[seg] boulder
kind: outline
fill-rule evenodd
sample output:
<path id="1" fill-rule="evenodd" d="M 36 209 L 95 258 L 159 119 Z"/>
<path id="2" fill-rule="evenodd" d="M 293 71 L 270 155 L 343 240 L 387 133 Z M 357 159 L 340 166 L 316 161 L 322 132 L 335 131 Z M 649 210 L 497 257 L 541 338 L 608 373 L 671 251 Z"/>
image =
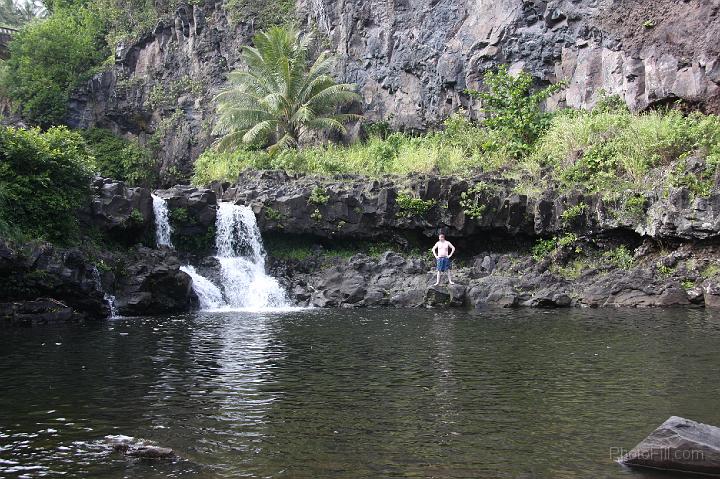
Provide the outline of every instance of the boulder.
<path id="1" fill-rule="evenodd" d="M 619 459 L 621 463 L 630 466 L 706 474 L 720 474 L 720 428 L 704 424 L 676 416 L 672 416 L 629 452 Z"/>
<path id="2" fill-rule="evenodd" d="M 90 207 L 80 211 L 80 217 L 83 223 L 87 226 L 112 235 L 113 240 L 131 244 L 137 243 L 142 238 L 154 230 L 154 216 L 151 193 L 148 189 L 137 187 L 128 187 L 121 181 L 98 177 L 92 183 L 92 195 Z"/>
<path id="3" fill-rule="evenodd" d="M 173 251 L 165 250 L 157 250 L 141 247 L 126 257 L 125 274 L 118 281 L 115 292 L 116 300 L 116 305 L 120 314 L 128 316 L 151 315 L 186 312 L 197 306 L 197 297 L 192 288 L 192 278 L 180 269 L 181 264 Z"/>
<path id="4" fill-rule="evenodd" d="M 16 249 L 9 248 L 0 241 L 0 302 L 13 303 L 25 306 L 15 308 L 12 315 L 17 318 L 32 310 L 43 311 L 43 317 L 33 322 L 46 322 L 64 318 L 63 308 L 69 308 L 72 314 L 91 319 L 107 317 L 110 312 L 104 296 L 100 274 L 96 265 L 98 259 L 91 259 L 83 252 L 77 248 L 65 249 L 45 243 L 31 243 L 20 246 Z M 64 305 L 59 306 L 53 302 Z"/>

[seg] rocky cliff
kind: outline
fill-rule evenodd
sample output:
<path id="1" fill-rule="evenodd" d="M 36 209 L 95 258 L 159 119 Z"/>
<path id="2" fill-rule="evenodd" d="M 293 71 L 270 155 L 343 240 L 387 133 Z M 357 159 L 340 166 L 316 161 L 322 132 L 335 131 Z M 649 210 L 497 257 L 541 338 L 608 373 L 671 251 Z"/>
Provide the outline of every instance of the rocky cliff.
<path id="1" fill-rule="evenodd" d="M 74 248 L 62 248 L 42 243 L 11 245 L 0 240 L 0 318 L 24 322 L 110 315 L 109 295 L 115 296 L 114 305 L 122 315 L 171 314 L 199 307 L 190 276 L 181 270 L 182 264 L 194 264 L 199 272 L 221 284 L 215 252 L 215 222 L 219 200 L 252 207 L 267 245 L 270 273 L 278 278 L 295 304 L 322 307 L 481 307 L 489 304 L 509 307 L 628 306 L 720 306 L 720 185 L 717 181 L 708 198 L 693 197 L 686 187 L 646 193 L 645 197 L 609 201 L 601 196 L 549 189 L 536 197 L 517 194 L 506 180 L 480 176 L 471 179 L 431 176 L 391 176 L 375 179 L 351 175 L 322 177 L 269 171 L 244 173 L 236 184 L 214 184 L 208 189 L 180 186 L 154 192 L 166 201 L 174 249 L 155 247 L 153 202 L 150 191 L 100 177 L 94 181 L 92 199 L 81 214 L 86 241 Z M 458 285 L 434 287 L 435 275 L 429 249 L 441 229 L 459 249 L 452 273 Z M 99 238 L 113 243 L 97 244 Z"/>
<path id="2" fill-rule="evenodd" d="M 298 0 L 295 16 L 306 29 L 317 29 L 339 54 L 337 73 L 343 80 L 357 83 L 364 99 L 362 109 L 370 121 L 386 120 L 395 128 L 422 130 L 436 124 L 459 106 L 476 112 L 477 107 L 464 92 L 466 88 L 479 88 L 483 72 L 500 64 L 530 71 L 540 85 L 565 80 L 569 87 L 550 101 L 550 108 L 560 105 L 583 108 L 593 105 L 601 91 L 620 95 L 636 111 L 680 100 L 690 107 L 712 112 L 720 112 L 720 0 L 655 0 L 648 2 L 637 0 L 396 0 L 392 1 Z M 196 5 L 180 5 L 173 19 L 165 19 L 136 42 L 118 47 L 114 67 L 92 79 L 72 96 L 69 123 L 75 126 L 104 126 L 123 134 L 137 136 L 158 150 L 166 179 L 190 170 L 193 159 L 211 142 L 212 98 L 230 70 L 239 67 L 239 51 L 254 33 L 255 18 L 231 20 L 223 1 L 214 1 Z"/>

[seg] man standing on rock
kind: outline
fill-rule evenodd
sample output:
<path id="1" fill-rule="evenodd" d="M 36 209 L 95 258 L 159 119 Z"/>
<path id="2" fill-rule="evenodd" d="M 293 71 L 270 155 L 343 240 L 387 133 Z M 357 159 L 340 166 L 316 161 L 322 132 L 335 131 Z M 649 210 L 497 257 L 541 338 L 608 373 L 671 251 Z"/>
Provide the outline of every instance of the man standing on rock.
<path id="1" fill-rule="evenodd" d="M 433 247 L 431 251 L 436 259 L 437 267 L 437 279 L 435 285 L 436 287 L 440 282 L 440 278 L 441 272 L 447 272 L 448 281 L 450 285 L 454 284 L 451 278 L 451 263 L 450 259 L 455 251 L 455 247 L 450 242 L 445 240 L 445 235 L 440 232 L 438 242 Z"/>

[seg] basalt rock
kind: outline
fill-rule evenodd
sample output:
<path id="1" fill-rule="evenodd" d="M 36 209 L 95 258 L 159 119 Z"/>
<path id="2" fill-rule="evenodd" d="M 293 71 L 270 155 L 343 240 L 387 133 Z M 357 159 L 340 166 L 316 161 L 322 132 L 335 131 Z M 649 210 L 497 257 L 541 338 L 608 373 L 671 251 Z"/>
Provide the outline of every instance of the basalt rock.
<path id="1" fill-rule="evenodd" d="M 96 178 L 91 185 L 92 193 L 90 206 L 80 211 L 80 218 L 86 228 L 94 228 L 118 241 L 128 244 L 135 244 L 152 235 L 154 226 L 154 217 L 151 194 L 148 189 L 139 187 L 128 187 L 123 182 L 105 178 Z"/>
<path id="2" fill-rule="evenodd" d="M 71 320 L 77 317 L 72 309 L 59 301 L 48 298 L 41 298 L 34 301 L 30 301 L 7 303 L 0 303 L 0 321 L 6 321 L 17 324 L 40 324 L 56 322 L 63 322 Z"/>
<path id="3" fill-rule="evenodd" d="M 490 233 L 507 237 L 548 237 L 572 231 L 588 235 L 623 232 L 658 240 L 705 240 L 720 238 L 720 192 L 709 197 L 691 200 L 687 188 L 675 188 L 667 196 L 659 192 L 647 192 L 644 210 L 630 213 L 617 204 L 609 204 L 599 195 L 549 189 L 534 198 L 514 193 L 512 183 L 500 177 L 480 176 L 464 179 L 431 175 L 390 176 L 374 179 L 356 175 L 338 175 L 330 177 L 286 173 L 281 171 L 248 172 L 241 173 L 235 185 L 224 188 L 215 185 L 221 200 L 251 206 L 256 214 L 261 231 L 268 233 L 308 235 L 325 238 L 381 238 L 405 244 L 412 237 L 434 237 L 440 229 L 456 239 L 480 238 Z M 486 207 L 479 218 L 468 216 L 462 203 L 470 188 L 479 183 L 487 186 L 477 200 Z M 406 211 L 397 199 L 399 195 L 408 195 L 428 202 L 426 211 L 421 213 Z M 479 275 L 493 272 L 495 259 L 485 257 L 476 265 L 475 272 Z M 317 191 L 323 192 L 318 200 Z"/>
<path id="4" fill-rule="evenodd" d="M 118 279 L 115 290 L 117 308 L 120 314 L 130 316 L 163 314 L 185 312 L 197 306 L 197 297 L 192 289 L 192 279 L 180 269 L 181 264 L 174 252 L 166 250 L 154 250 L 140 246 L 136 251 L 130 253 L 124 259 L 126 263 L 123 276 Z"/>
<path id="5" fill-rule="evenodd" d="M 118 452 L 131 457 L 147 459 L 166 459 L 175 457 L 175 453 L 172 449 L 156 445 L 155 443 L 144 439 L 139 439 L 128 436 L 118 435 L 110 435 L 105 437 L 106 443 L 112 447 L 113 451 Z"/>
<path id="6" fill-rule="evenodd" d="M 169 213 L 169 219 L 172 229 L 171 239 L 173 244 L 178 250 L 187 252 L 208 254 L 214 245 L 216 212 L 217 208 L 217 200 L 216 195 L 212 190 L 183 185 L 178 185 L 168 189 L 155 191 L 156 195 L 166 200 Z"/>
<path id="7" fill-rule="evenodd" d="M 17 303 L 21 306 L 13 306 L 11 316 L 21 316 L 31 309 L 40 314 L 58 312 L 57 318 L 65 318 L 64 307 L 69 307 L 74 316 L 92 319 L 106 317 L 110 312 L 101 285 L 101 276 L 96 266 L 84 252 L 76 248 L 64 249 L 45 243 L 35 243 L 14 247 L 0 239 L 0 302 Z M 48 321 L 52 319 L 50 315 L 45 315 Z M 62 308 L 53 302 L 62 303 Z"/>
<path id="8" fill-rule="evenodd" d="M 691 473 L 711 474 L 715 475 L 720 474 L 720 428 L 679 417 L 672 416 L 661 425 L 627 454 L 620 458 L 620 462 L 628 466 L 643 467 Z"/>

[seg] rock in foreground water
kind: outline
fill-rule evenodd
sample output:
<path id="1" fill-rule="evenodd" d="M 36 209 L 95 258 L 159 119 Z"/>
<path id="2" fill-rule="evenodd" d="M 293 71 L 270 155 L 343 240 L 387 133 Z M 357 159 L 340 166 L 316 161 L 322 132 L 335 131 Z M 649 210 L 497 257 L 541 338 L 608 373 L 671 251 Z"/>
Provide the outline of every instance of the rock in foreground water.
<path id="1" fill-rule="evenodd" d="M 680 417 L 672 416 L 661 425 L 646 438 L 628 453 L 621 458 L 620 462 L 626 465 L 707 474 L 720 474 L 720 428 L 700 423 Z"/>
<path id="2" fill-rule="evenodd" d="M 158 459 L 170 458 L 175 456 L 173 449 L 158 446 L 146 440 L 122 435 L 109 435 L 105 437 L 105 441 L 112 447 L 114 451 L 122 453 L 128 456 L 141 458 Z"/>

